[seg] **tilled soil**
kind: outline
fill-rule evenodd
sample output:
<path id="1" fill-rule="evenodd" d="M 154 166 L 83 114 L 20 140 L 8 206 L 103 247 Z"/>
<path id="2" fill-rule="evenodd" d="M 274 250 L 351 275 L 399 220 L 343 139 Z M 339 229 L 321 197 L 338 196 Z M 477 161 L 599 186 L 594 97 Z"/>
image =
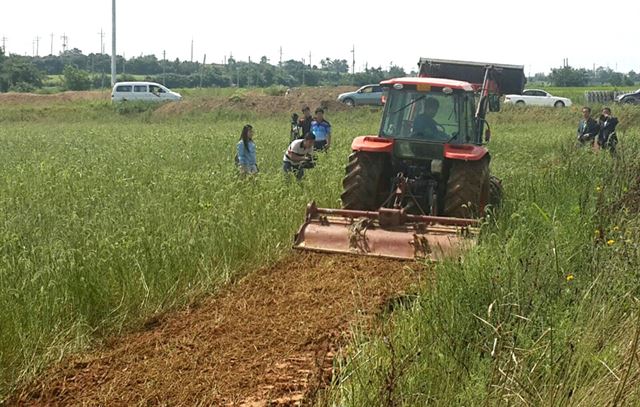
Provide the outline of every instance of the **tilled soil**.
<path id="1" fill-rule="evenodd" d="M 69 91 L 51 94 L 43 94 L 21 93 L 12 92 L 6 93 L 0 93 L 0 105 L 5 104 L 47 105 L 64 102 L 86 101 L 95 100 L 110 100 L 110 91 L 106 90 L 100 90 L 98 91 Z"/>
<path id="2" fill-rule="evenodd" d="M 350 326 L 367 324 L 389 299 L 402 294 L 421 279 L 423 271 L 414 263 L 363 257 L 295 252 L 271 267 L 259 270 L 223 290 L 212 298 L 171 315 L 149 321 L 146 330 L 114 339 L 106 349 L 67 359 L 44 374 L 40 380 L 17 394 L 10 404 L 25 405 L 196 405 L 252 406 L 295 405 L 305 404 L 330 378 L 333 354 L 344 341 Z"/>
<path id="3" fill-rule="evenodd" d="M 195 112 L 211 112 L 222 109 L 232 111 L 250 112 L 261 115 L 296 112 L 301 115 L 302 106 L 309 106 L 313 112 L 316 108 L 321 107 L 330 112 L 343 111 L 352 108 L 337 101 L 337 96 L 344 92 L 353 91 L 354 87 L 342 86 L 340 87 L 322 87 L 294 88 L 284 95 L 270 96 L 259 90 L 243 90 L 232 96 L 186 96 L 180 103 L 166 103 L 159 106 L 153 111 L 153 116 L 157 118 L 173 117 Z M 105 100 L 110 100 L 110 91 L 106 90 L 98 91 L 68 91 L 47 95 L 24 93 L 0 93 L 0 105 L 48 106 L 54 104 L 82 101 Z"/>
<path id="4" fill-rule="evenodd" d="M 354 87 L 312 87 L 310 88 L 294 88 L 288 94 L 275 96 L 266 95 L 259 91 L 250 90 L 230 97 L 198 97 L 190 98 L 186 97 L 179 103 L 166 103 L 154 111 L 154 117 L 172 117 L 194 112 L 210 112 L 222 109 L 234 111 L 251 112 L 255 114 L 266 115 L 297 112 L 301 116 L 302 106 L 309 106 L 312 112 L 320 106 L 329 112 L 343 111 L 353 109 L 337 100 L 338 95 L 344 92 L 353 91 Z"/>

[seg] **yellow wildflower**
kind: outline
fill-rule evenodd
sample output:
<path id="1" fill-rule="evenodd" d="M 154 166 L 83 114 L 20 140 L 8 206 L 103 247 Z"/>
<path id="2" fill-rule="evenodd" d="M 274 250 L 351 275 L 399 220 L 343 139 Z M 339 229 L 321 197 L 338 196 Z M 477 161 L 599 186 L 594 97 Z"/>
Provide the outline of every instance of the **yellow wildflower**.
<path id="1" fill-rule="evenodd" d="M 619 227 L 618 226 L 614 226 L 613 231 L 619 231 Z"/>
<path id="2" fill-rule="evenodd" d="M 601 186 L 596 186 L 595 190 L 597 191 L 595 192 L 601 192 L 602 190 Z"/>
<path id="3" fill-rule="evenodd" d="M 574 275 L 572 274 L 568 274 L 566 277 L 566 281 L 569 282 L 573 280 L 574 280 Z"/>
<path id="4" fill-rule="evenodd" d="M 608 239 L 610 240 L 607 240 L 607 244 L 608 246 L 612 246 L 615 242 L 616 241 L 612 239 Z"/>
<path id="5" fill-rule="evenodd" d="M 594 234 L 595 237 L 599 237 L 600 235 L 600 231 L 599 229 L 595 229 Z"/>

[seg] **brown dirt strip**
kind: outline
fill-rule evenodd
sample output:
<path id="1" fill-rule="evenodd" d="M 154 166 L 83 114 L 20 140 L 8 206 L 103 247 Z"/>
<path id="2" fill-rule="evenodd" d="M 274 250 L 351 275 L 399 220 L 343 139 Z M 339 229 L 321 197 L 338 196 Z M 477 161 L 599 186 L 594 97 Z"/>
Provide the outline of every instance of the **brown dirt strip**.
<path id="1" fill-rule="evenodd" d="M 373 258 L 296 252 L 274 265 L 251 274 L 200 304 L 150 322 L 146 331 L 133 333 L 113 340 L 105 349 L 67 359 L 44 374 L 39 381 L 16 394 L 9 404 L 26 405 L 197 405 L 252 406 L 294 405 L 304 404 L 330 378 L 333 354 L 345 340 L 350 326 L 370 323 L 372 319 L 390 299 L 403 293 L 424 277 L 424 272 L 418 264 Z"/>

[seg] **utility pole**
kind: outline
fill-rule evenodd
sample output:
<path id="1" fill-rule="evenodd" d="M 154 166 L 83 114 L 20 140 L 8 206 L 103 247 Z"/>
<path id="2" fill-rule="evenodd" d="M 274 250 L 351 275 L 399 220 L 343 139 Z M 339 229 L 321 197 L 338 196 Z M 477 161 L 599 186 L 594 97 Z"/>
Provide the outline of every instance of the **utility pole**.
<path id="1" fill-rule="evenodd" d="M 279 53 L 279 65 L 281 68 L 282 64 L 282 54 L 283 54 L 282 50 L 282 46 L 280 46 Z"/>
<path id="2" fill-rule="evenodd" d="M 351 52 L 352 54 L 352 75 L 356 74 L 355 73 L 355 45 L 353 45 L 352 48 Z"/>
<path id="3" fill-rule="evenodd" d="M 309 51 L 309 67 L 312 68 L 312 61 L 311 59 L 312 55 L 311 51 Z"/>
<path id="4" fill-rule="evenodd" d="M 111 67 L 111 86 L 114 86 L 116 82 L 116 0 L 112 0 L 112 44 Z"/>
<path id="5" fill-rule="evenodd" d="M 306 85 L 305 84 L 305 61 L 303 57 L 302 62 L 302 86 Z"/>
<path id="6" fill-rule="evenodd" d="M 99 34 L 100 36 L 100 53 L 103 54 L 104 54 L 104 48 L 105 48 L 104 44 L 104 40 L 105 32 L 104 34 L 102 27 L 101 30 Z"/>
<path id="7" fill-rule="evenodd" d="M 61 35 L 62 43 L 63 53 L 65 53 L 67 48 L 68 40 L 68 36 L 66 36 L 66 33 L 63 33 L 62 37 Z"/>
<path id="8" fill-rule="evenodd" d="M 54 56 L 53 55 L 53 45 L 54 37 L 54 33 L 51 33 L 50 36 L 50 55 Z"/>
<path id="9" fill-rule="evenodd" d="M 165 85 L 166 79 L 166 50 L 163 50 L 163 85 Z"/>
<path id="10" fill-rule="evenodd" d="M 202 88 L 203 81 L 204 67 L 205 69 L 206 59 L 206 54 L 204 54 L 203 62 L 200 73 L 200 79 L 199 88 Z"/>
<path id="11" fill-rule="evenodd" d="M 3 36 L 1 40 L 2 40 L 2 49 L 5 54 L 6 54 L 6 41 L 8 38 L 4 36 Z"/>
<path id="12" fill-rule="evenodd" d="M 194 43 L 194 41 L 192 37 L 191 44 L 191 49 L 190 62 L 193 62 Z"/>

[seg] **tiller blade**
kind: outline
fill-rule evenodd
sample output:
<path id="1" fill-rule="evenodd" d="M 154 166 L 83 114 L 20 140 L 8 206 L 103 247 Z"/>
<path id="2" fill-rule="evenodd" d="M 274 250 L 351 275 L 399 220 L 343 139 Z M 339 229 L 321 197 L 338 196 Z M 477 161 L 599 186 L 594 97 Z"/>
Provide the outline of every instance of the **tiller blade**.
<path id="1" fill-rule="evenodd" d="M 478 232 L 478 220 L 406 214 L 402 209 L 381 208 L 377 211 L 363 211 L 319 208 L 313 202 L 307 206 L 305 222 L 295 236 L 294 248 L 299 249 L 335 253 L 344 253 L 410 260 L 419 259 L 438 260 L 448 257 L 455 256 L 476 243 Z"/>

